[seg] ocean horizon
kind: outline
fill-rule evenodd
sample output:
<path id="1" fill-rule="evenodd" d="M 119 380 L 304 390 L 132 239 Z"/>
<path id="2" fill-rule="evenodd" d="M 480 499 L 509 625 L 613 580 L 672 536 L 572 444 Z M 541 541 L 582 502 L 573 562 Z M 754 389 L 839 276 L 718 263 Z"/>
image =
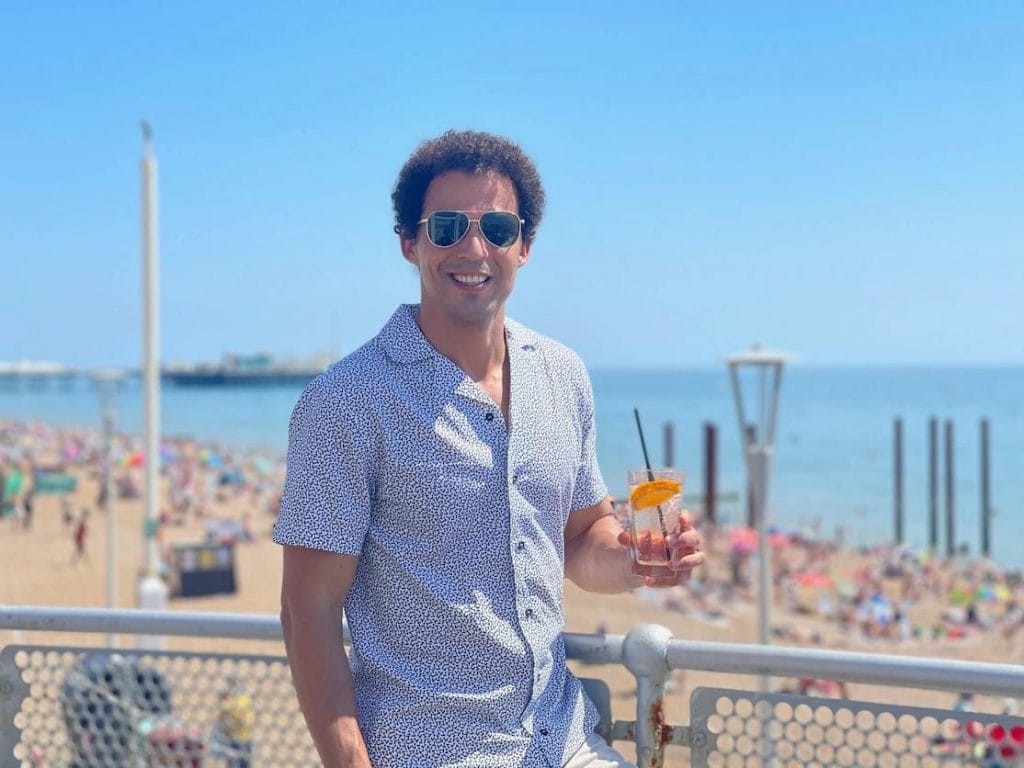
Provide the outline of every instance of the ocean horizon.
<path id="1" fill-rule="evenodd" d="M 788 365 L 783 375 L 769 503 L 771 523 L 784 530 L 801 530 L 832 539 L 840 529 L 845 543 L 861 547 L 893 540 L 893 419 L 900 417 L 904 425 L 904 542 L 921 549 L 928 544 L 928 418 L 940 420 L 940 552 L 945 550 L 942 444 L 942 423 L 949 419 L 954 429 L 956 541 L 974 555 L 980 550 L 980 420 L 989 422 L 993 558 L 1006 567 L 1024 566 L 1024 538 L 1010 535 L 1013 518 L 1024 509 L 1024 366 L 816 366 Z M 632 410 L 640 410 L 652 463 L 663 463 L 663 427 L 670 420 L 674 426 L 674 463 L 687 473 L 686 494 L 692 498 L 703 495 L 703 424 L 715 423 L 718 434 L 718 489 L 730 499 L 719 504 L 720 519 L 741 523 L 746 515 L 742 501 L 745 481 L 735 406 L 729 376 L 725 367 L 592 369 L 600 464 L 611 494 L 624 496 L 626 469 L 644 464 Z M 167 435 L 186 436 L 283 455 L 287 446 L 287 424 L 301 386 L 199 388 L 163 386 L 161 398 L 162 431 Z M 87 381 L 32 388 L 7 382 L 0 389 L 0 419 L 100 427 L 98 394 Z M 141 392 L 137 382 L 127 382 L 115 399 L 118 430 L 138 433 L 142 422 Z"/>

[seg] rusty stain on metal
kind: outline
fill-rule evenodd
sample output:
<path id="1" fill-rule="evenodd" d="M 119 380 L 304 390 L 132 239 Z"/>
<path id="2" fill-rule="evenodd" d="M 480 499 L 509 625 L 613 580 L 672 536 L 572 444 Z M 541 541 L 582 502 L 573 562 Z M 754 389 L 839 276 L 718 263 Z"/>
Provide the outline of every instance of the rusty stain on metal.
<path id="1" fill-rule="evenodd" d="M 659 749 L 663 749 L 671 740 L 672 731 L 672 727 L 666 724 L 665 720 L 663 699 L 659 697 L 650 705 L 648 717 L 648 721 L 651 725 L 651 731 L 659 745 Z"/>

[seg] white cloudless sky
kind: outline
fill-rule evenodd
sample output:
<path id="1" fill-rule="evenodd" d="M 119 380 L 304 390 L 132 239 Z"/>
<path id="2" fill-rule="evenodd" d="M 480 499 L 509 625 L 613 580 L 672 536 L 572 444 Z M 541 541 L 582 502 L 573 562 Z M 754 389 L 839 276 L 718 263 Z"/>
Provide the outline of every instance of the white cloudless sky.
<path id="1" fill-rule="evenodd" d="M 17 2 L 6 5 L 0 32 L 0 329 L 0 360 L 41 359 L 86 366 L 136 365 L 140 354 L 139 119 L 153 122 L 160 173 L 162 359 L 213 359 L 228 351 L 299 355 L 348 352 L 377 331 L 397 304 L 418 299 L 417 277 L 398 252 L 388 197 L 399 167 L 419 142 L 450 127 L 498 131 L 520 142 L 538 164 L 550 199 L 547 213 L 509 306 L 509 315 L 574 347 L 592 367 L 718 365 L 723 356 L 756 341 L 791 351 L 808 364 L 1024 364 L 1024 6 L 1018 2 L 964 3 L 603 3 L 431 4 L 280 3 L 71 4 Z"/>

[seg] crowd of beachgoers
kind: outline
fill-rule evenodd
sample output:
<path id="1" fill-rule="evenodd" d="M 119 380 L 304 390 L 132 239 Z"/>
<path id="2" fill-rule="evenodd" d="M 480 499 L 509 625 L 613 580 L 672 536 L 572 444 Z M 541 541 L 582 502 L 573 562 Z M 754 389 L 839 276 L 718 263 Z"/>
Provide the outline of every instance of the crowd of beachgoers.
<path id="1" fill-rule="evenodd" d="M 165 436 L 160 443 L 160 472 L 163 479 L 157 536 L 176 526 L 202 526 L 206 540 L 225 544 L 250 540 L 265 527 L 254 523 L 276 515 L 284 473 L 284 460 L 262 451 L 237 449 L 216 443 L 203 443 L 190 438 Z M 107 448 L 103 433 L 93 428 L 57 427 L 39 422 L 9 422 L 0 423 L 0 499 L 8 530 L 31 530 L 38 497 L 49 493 L 60 497 L 62 519 L 72 538 L 75 554 L 86 556 L 90 516 L 106 509 L 106 486 Z M 141 437 L 118 433 L 112 437 L 110 449 L 111 482 L 116 499 L 128 500 L 140 498 L 143 488 L 144 451 Z M 98 490 L 93 498 L 71 493 L 83 479 Z"/>
<path id="2" fill-rule="evenodd" d="M 1006 569 L 986 558 L 954 559 L 891 544 L 849 549 L 832 540 L 815 539 L 803 533 L 768 529 L 774 615 L 770 631 L 777 639 L 800 644 L 845 647 L 851 644 L 945 644 L 995 640 L 1000 651 L 1015 651 L 1024 623 L 1024 574 L 1019 570 Z M 738 611 L 749 611 L 756 602 L 758 569 L 758 532 L 746 526 L 719 529 L 703 520 L 698 509 L 692 514 L 713 555 L 709 567 L 675 591 L 647 591 L 646 598 L 709 623 L 722 624 Z M 628 512 L 619 504 L 620 518 L 625 519 Z"/>
<path id="3" fill-rule="evenodd" d="M 797 532 L 773 531 L 769 534 L 773 579 L 773 598 L 780 618 L 770 629 L 777 638 L 803 644 L 839 645 L 854 640 L 865 642 L 967 642 L 988 634 L 1013 649 L 1024 624 L 1024 580 L 1020 571 L 1007 570 L 988 560 L 952 560 L 889 545 L 855 551 Z M 265 451 L 235 448 L 185 437 L 164 436 L 160 444 L 160 468 L 164 480 L 160 508 L 160 531 L 176 526 L 201 526 L 208 541 L 240 543 L 266 533 L 278 509 L 284 474 L 284 458 Z M 30 530 L 36 494 L 60 491 L 60 478 L 88 478 L 98 490 L 94 502 L 74 510 L 68 493 L 62 499 L 62 513 L 69 536 L 72 556 L 86 556 L 89 514 L 104 509 L 106 449 L 102 432 L 93 428 L 60 427 L 38 422 L 0 421 L 0 467 L 3 516 L 6 520 L 0 531 Z M 736 611 L 749 611 L 755 602 L 757 572 L 757 532 L 744 526 L 718 530 L 702 519 L 698 509 L 693 516 L 713 556 L 711 564 L 688 583 L 674 590 L 644 590 L 643 597 L 712 624 L 725 624 Z M 128 499 L 140 496 L 145 458 L 140 436 L 116 434 L 111 446 L 113 485 L 118 498 Z"/>

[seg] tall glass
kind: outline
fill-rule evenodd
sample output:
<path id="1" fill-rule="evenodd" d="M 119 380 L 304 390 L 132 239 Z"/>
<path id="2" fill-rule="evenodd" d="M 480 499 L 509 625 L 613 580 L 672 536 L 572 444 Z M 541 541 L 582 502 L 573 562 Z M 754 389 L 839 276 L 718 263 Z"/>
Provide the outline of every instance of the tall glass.
<path id="1" fill-rule="evenodd" d="M 681 470 L 665 468 L 648 469 L 639 468 L 628 470 L 629 498 L 629 522 L 632 546 L 633 573 L 640 575 L 661 576 L 670 576 L 675 573 L 669 569 L 670 551 L 666 540 L 668 536 L 681 533 L 682 498 L 685 475 Z"/>

